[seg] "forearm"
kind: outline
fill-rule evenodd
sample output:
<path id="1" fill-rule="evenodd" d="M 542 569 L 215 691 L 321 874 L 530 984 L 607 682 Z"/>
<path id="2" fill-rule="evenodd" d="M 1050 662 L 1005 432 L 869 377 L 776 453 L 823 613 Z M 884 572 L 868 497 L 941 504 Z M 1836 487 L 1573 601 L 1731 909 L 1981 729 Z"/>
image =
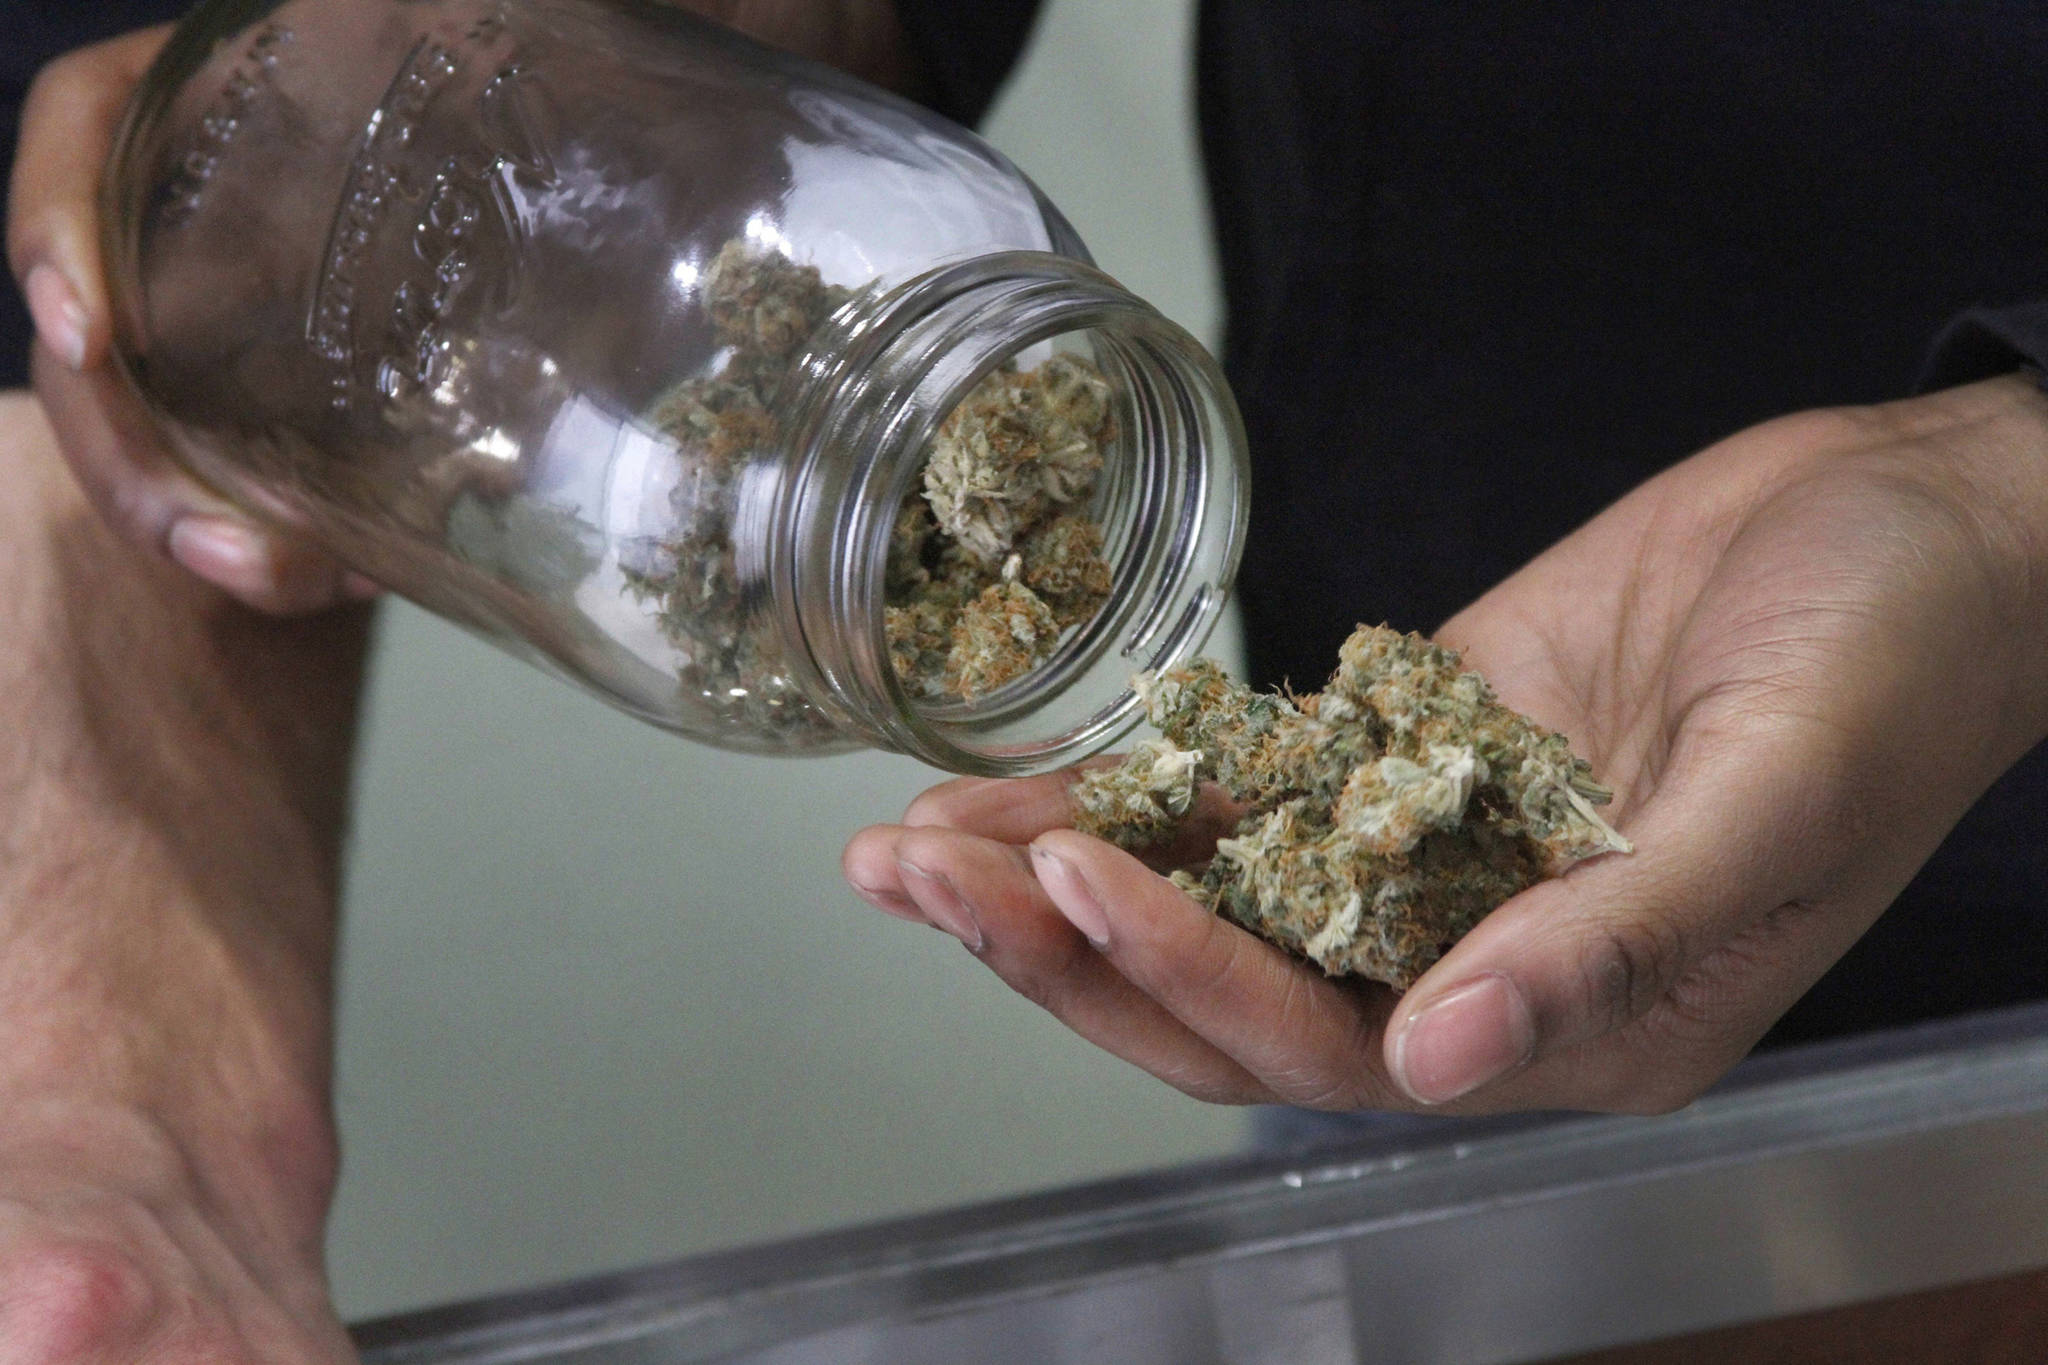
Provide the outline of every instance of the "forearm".
<path id="1" fill-rule="evenodd" d="M 838 67 L 860 77 L 908 95 L 921 94 L 922 80 L 917 63 L 905 40 L 892 0 L 675 0 L 688 8 L 724 23 L 759 40 Z"/>
<path id="2" fill-rule="evenodd" d="M 365 643 L 366 613 L 357 610 L 286 623 L 258 617 L 112 538 L 72 484 L 31 399 L 0 398 L 0 628 L 0 1131 L 19 1130 L 11 1116 L 55 1111 L 106 1114 L 114 1127 L 145 1115 L 204 1185 L 254 1182 L 264 1195 L 290 1190 L 315 1228 L 323 1211 L 334 1164 L 328 1106 L 331 976 L 338 860 L 351 736 Z"/>

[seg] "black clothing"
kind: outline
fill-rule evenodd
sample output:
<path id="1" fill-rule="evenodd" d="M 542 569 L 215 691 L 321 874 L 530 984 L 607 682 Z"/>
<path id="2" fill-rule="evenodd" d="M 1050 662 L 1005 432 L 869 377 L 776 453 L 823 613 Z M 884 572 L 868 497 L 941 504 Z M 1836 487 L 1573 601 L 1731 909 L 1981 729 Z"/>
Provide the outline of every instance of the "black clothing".
<path id="1" fill-rule="evenodd" d="M 1938 337 L 1918 387 L 1923 390 L 1935 390 L 2003 373 L 2022 363 L 2033 367 L 2044 389 L 2048 391 L 2048 303 L 2033 301 L 2004 308 L 1971 309 L 1951 321 Z"/>
<path id="2" fill-rule="evenodd" d="M 2007 308 L 1952 332 L 1930 375 L 1946 384 L 2048 360 L 2048 304 L 2048 246 L 2047 8 L 2019 3 L 1606 3 L 1445 5 L 1436 0 L 1206 0 L 1201 13 L 1198 105 L 1226 280 L 1228 370 L 1250 429 L 1254 466 L 1251 535 L 1240 590 L 1256 680 L 1319 687 L 1342 639 L 1360 619 L 1428 630 L 1659 468 L 1758 420 L 1806 408 L 1908 395 L 1945 320 L 1980 304 Z M 1781 1042 L 2048 995 L 2048 751 L 2036 752 L 1999 783 L 1868 936 L 1779 1026 Z M 1028 3 L 897 2 L 951 112 L 979 114 L 1008 63 Z"/>
<path id="3" fill-rule="evenodd" d="M 1251 543 L 1240 587 L 1256 680 L 1318 686 L 1344 636 L 1361 618 L 1429 629 L 1656 470 L 1728 433 L 1782 412 L 1908 394 L 1945 319 L 1992 305 L 1954 326 L 1926 374 L 1944 385 L 2047 359 L 2048 253 L 2047 7 L 2010 0 L 1677 3 L 1444 5 L 1438 0 L 1207 0 L 1201 11 L 1199 105 L 1228 299 L 1227 366 L 1250 430 L 1255 470 Z M 2037 751 L 1994 787 L 1870 935 L 1779 1025 L 1775 1039 L 1810 1037 L 2048 995 L 2048 751 Z M 896 0 L 946 111 L 969 121 L 983 112 L 1030 30 L 1032 0 Z M 8 145 L 18 93 L 39 61 L 89 38 L 169 17 L 183 4 L 39 2 L 15 22 L 0 68 Z M 17 383 L 25 326 L 11 291 L 0 291 L 0 382 Z"/>

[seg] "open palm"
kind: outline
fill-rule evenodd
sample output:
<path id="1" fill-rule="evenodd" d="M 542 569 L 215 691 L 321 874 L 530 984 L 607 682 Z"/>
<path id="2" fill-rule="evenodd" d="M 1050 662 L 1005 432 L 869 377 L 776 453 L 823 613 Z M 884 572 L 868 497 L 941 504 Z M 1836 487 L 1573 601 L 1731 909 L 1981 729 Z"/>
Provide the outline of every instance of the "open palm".
<path id="1" fill-rule="evenodd" d="M 1137 859 L 1065 829 L 1065 779 L 950 783 L 926 794 L 900 826 L 864 831 L 847 850 L 847 875 L 876 904 L 951 928 L 1012 984 L 1100 1044 L 1202 1097 L 1348 1108 L 1445 1104 L 1462 1111 L 1558 1106 L 1657 1111 L 1686 1102 L 1729 1067 L 1877 917 L 1983 789 L 2048 729 L 2048 623 L 2037 575 L 2048 558 L 2048 401 L 2015 377 L 1882 408 L 1798 415 L 1745 431 L 1651 480 L 1446 624 L 1438 634 L 1493 680 L 1504 700 L 1567 734 L 1618 794 L 1611 816 L 1639 851 L 1590 861 L 1516 898 L 1484 922 L 1399 1001 L 1384 989 L 1334 981 L 1203 912 Z"/>

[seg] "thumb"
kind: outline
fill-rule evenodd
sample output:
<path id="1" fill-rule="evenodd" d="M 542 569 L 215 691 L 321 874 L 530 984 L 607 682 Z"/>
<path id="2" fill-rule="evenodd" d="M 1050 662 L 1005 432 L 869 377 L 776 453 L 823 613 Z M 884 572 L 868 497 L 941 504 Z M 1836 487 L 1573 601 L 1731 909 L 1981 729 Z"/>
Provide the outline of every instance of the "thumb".
<path id="1" fill-rule="evenodd" d="M 1818 900 L 1811 892 L 1848 837 L 1824 763 L 1790 745 L 1773 750 L 1744 743 L 1673 764 L 1655 794 L 1620 821 L 1638 851 L 1595 859 L 1516 897 L 1486 919 L 1409 990 L 1390 1021 L 1385 1044 L 1389 1074 L 1419 1104 L 1441 1105 L 1485 1089 L 1484 1104 L 1659 1111 L 1685 1104 L 1733 1064 L 1876 917 Z"/>

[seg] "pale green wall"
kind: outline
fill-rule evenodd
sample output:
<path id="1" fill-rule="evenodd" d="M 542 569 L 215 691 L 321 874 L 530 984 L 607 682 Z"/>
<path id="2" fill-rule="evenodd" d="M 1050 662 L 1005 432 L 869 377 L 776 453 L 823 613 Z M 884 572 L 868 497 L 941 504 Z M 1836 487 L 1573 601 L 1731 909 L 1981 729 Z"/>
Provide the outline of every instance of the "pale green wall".
<path id="1" fill-rule="evenodd" d="M 1241 1117 L 1196 1105 L 1084 1045 L 1005 989 L 947 938 L 881 917 L 840 887 L 835 868 L 842 839 L 863 822 L 893 817 L 933 775 L 902 759 L 771 762 L 711 753 L 637 725 L 411 609 L 388 609 L 372 695 L 348 894 L 339 1093 L 348 1160 L 330 1247 L 342 1308 L 353 1317 L 1221 1152 L 1238 1140 Z M 1218 315 L 1186 116 L 1186 0 L 1054 0 L 1031 60 L 991 130 L 1069 212 L 1105 267 L 1206 336 Z"/>

